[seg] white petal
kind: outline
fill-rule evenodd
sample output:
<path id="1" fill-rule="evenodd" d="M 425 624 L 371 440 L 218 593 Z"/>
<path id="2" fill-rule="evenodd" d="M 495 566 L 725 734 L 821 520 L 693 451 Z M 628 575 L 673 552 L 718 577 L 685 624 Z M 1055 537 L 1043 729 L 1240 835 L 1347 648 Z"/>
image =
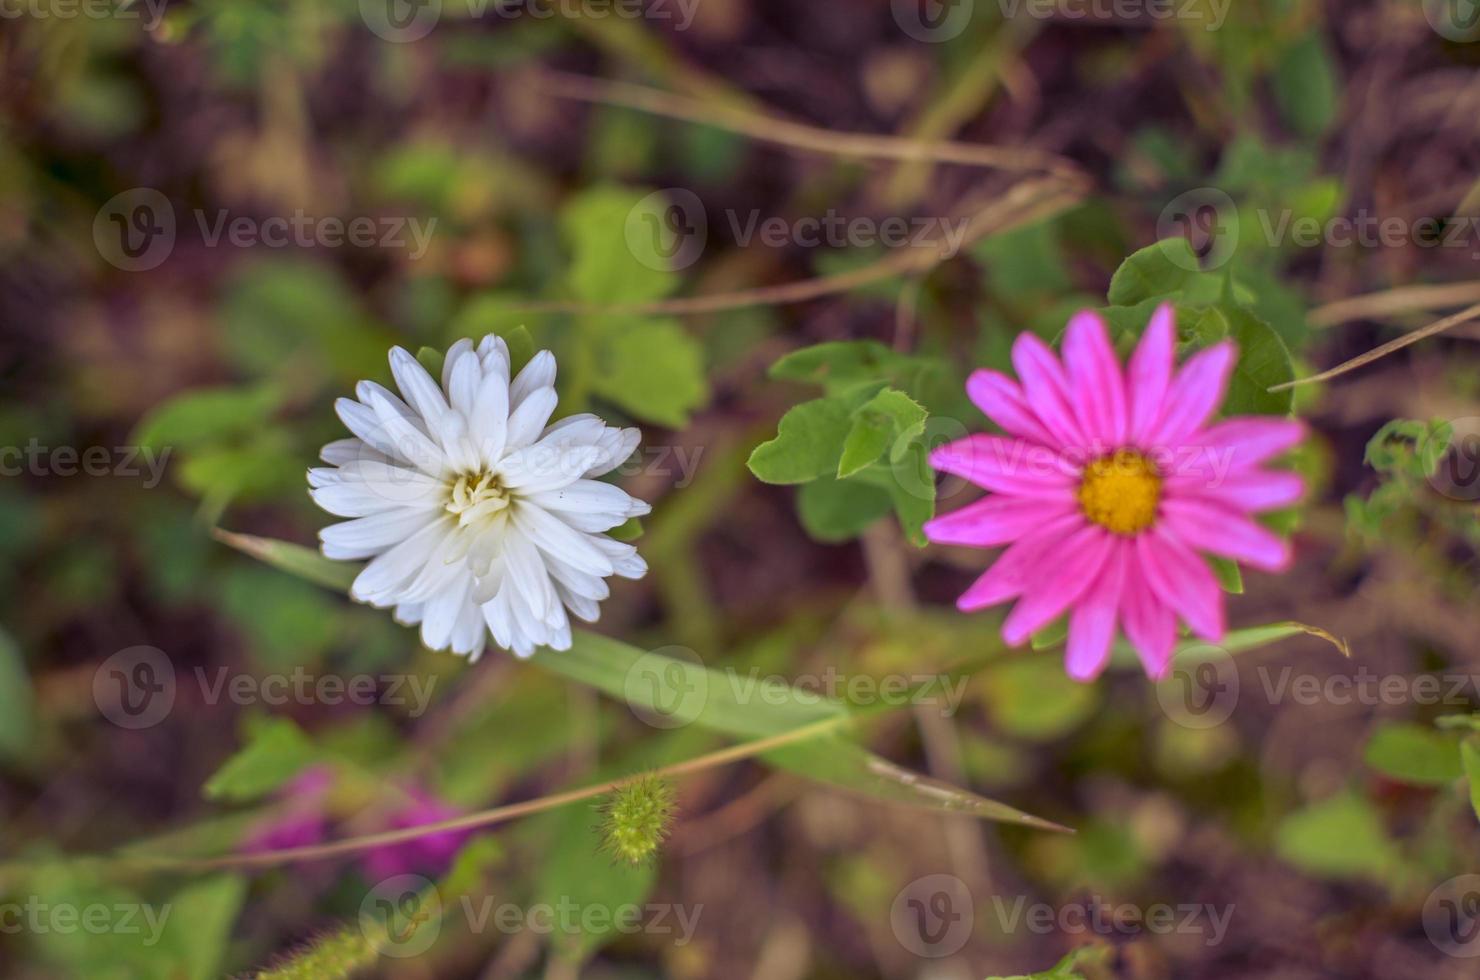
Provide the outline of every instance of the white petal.
<path id="1" fill-rule="evenodd" d="M 382 462 L 389 461 L 387 456 L 371 448 L 358 438 L 346 438 L 326 444 L 321 451 L 320 458 L 334 467 L 363 459 L 371 459 Z"/>
<path id="2" fill-rule="evenodd" d="M 540 551 L 589 574 L 604 576 L 613 573 L 613 565 L 609 557 L 591 543 L 590 536 L 577 531 L 549 512 L 526 501 L 521 501 L 515 506 L 514 523 Z"/>
<path id="3" fill-rule="evenodd" d="M 497 471 L 504 485 L 524 496 L 560 489 L 576 482 L 589 467 L 591 461 L 600 451 L 598 447 L 580 446 L 568 449 L 560 444 L 552 445 L 542 441 L 509 454 L 498 464 Z"/>
<path id="4" fill-rule="evenodd" d="M 369 562 L 351 586 L 351 596 L 357 600 L 382 606 L 404 601 L 398 594 L 402 586 L 419 573 L 432 553 L 452 531 L 451 521 L 436 521 Z"/>
<path id="5" fill-rule="evenodd" d="M 514 379 L 510 387 L 510 404 L 515 409 L 535 392 L 542 388 L 553 388 L 556 376 L 556 362 L 552 353 L 546 349 L 536 354 Z"/>
<path id="6" fill-rule="evenodd" d="M 425 615 L 421 624 L 421 638 L 424 645 L 431 650 L 442 650 L 451 645 L 453 632 L 472 584 L 472 577 L 464 571 L 449 585 L 427 601 Z"/>
<path id="7" fill-rule="evenodd" d="M 485 465 L 492 466 L 503 456 L 507 440 L 509 417 L 508 388 L 506 379 L 497 372 L 485 372 L 475 398 L 473 412 L 469 418 L 470 436 L 477 447 Z"/>
<path id="8" fill-rule="evenodd" d="M 361 560 L 372 557 L 419 532 L 436 518 L 426 513 L 405 509 L 397 509 L 330 525 L 318 532 L 325 556 L 338 560 Z"/>
<path id="9" fill-rule="evenodd" d="M 473 356 L 476 362 L 477 355 L 472 340 L 464 338 L 459 340 L 450 346 L 446 352 L 444 357 L 441 381 L 442 388 L 450 395 L 452 388 L 451 378 L 453 369 L 457 360 L 465 353 Z"/>
<path id="10" fill-rule="evenodd" d="M 376 393 L 371 393 L 371 406 L 382 427 L 384 438 L 391 448 L 391 454 L 430 475 L 441 477 L 447 468 L 445 455 L 420 426 L 398 412 L 388 399 Z"/>
<path id="11" fill-rule="evenodd" d="M 451 406 L 468 421 L 473 417 L 477 395 L 483 379 L 482 371 L 477 358 L 471 349 L 464 351 L 456 351 L 454 347 L 454 352 L 450 352 L 445 372 L 447 380 L 446 385 Z"/>
<path id="12" fill-rule="evenodd" d="M 515 451 L 533 444 L 541 435 L 558 402 L 558 396 L 551 386 L 537 389 L 522 400 L 509 416 L 506 451 Z"/>
<path id="13" fill-rule="evenodd" d="M 605 578 L 576 568 L 558 559 L 546 556 L 546 564 L 552 579 L 562 591 L 562 595 L 567 594 L 580 596 L 585 599 L 599 602 L 609 597 L 610 589 Z"/>
<path id="14" fill-rule="evenodd" d="M 597 532 L 603 532 L 620 525 L 630 518 L 643 516 L 651 511 L 651 507 L 612 484 L 582 478 L 565 487 L 529 495 L 525 499 L 545 509 L 556 512 L 560 518 L 579 530 Z"/>
<path id="15" fill-rule="evenodd" d="M 510 377 L 510 355 L 506 344 L 503 339 L 495 335 L 489 334 L 480 341 L 477 350 L 484 375 L 501 374 L 507 386 Z"/>
<path id="16" fill-rule="evenodd" d="M 625 463 L 634 453 L 641 440 L 641 431 L 636 428 L 619 429 L 607 427 L 600 442 L 603 454 L 584 475 L 588 478 L 602 476 Z"/>
<path id="17" fill-rule="evenodd" d="M 436 418 L 446 413 L 449 409 L 445 396 L 439 385 L 415 357 L 402 347 L 397 346 L 390 349 L 389 358 L 392 374 L 406 402 L 431 426 Z"/>
<path id="18" fill-rule="evenodd" d="M 353 433 L 371 449 L 387 459 L 395 455 L 395 448 L 374 410 L 364 404 L 348 398 L 338 398 L 335 403 L 336 412 L 349 430 Z"/>
<path id="19" fill-rule="evenodd" d="M 636 579 L 643 577 L 647 570 L 646 562 L 638 555 L 636 549 L 633 545 L 615 540 L 605 535 L 594 535 L 587 535 L 588 539 L 612 561 L 615 574 L 623 578 Z"/>

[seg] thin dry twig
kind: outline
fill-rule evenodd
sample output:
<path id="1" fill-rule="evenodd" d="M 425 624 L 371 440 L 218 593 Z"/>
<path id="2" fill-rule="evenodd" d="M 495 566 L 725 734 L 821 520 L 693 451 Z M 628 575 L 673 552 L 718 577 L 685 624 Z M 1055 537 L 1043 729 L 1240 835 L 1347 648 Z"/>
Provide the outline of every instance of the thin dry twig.
<path id="1" fill-rule="evenodd" d="M 1326 381 L 1358 369 L 1422 340 L 1435 336 L 1453 328 L 1480 318 L 1480 305 L 1476 305 L 1450 317 L 1409 333 L 1320 374 L 1271 387 L 1269 391 L 1273 392 L 1308 384 Z"/>
<path id="2" fill-rule="evenodd" d="M 1323 328 L 1363 319 L 1378 319 L 1415 312 L 1424 312 L 1480 302 L 1480 281 L 1435 285 L 1409 286 L 1351 297 L 1322 306 L 1312 311 L 1307 318 L 1312 327 Z"/>
<path id="3" fill-rule="evenodd" d="M 543 70 L 530 76 L 536 86 L 551 95 L 581 101 L 619 106 L 722 129 L 791 149 L 832 156 L 959 165 L 1022 172 L 1041 171 L 1075 179 L 1083 172 L 1068 159 L 1032 148 L 1004 147 L 939 140 L 916 140 L 895 136 L 838 132 L 785 119 L 766 112 L 754 112 L 699 100 L 642 85 Z"/>
<path id="4" fill-rule="evenodd" d="M 922 244 L 902 248 L 871 264 L 844 273 L 759 288 L 636 304 L 602 306 L 566 300 L 544 301 L 510 305 L 507 310 L 513 313 L 548 313 L 586 315 L 659 315 L 680 316 L 720 312 L 751 307 L 795 304 L 842 293 L 905 276 L 927 272 L 954 254 L 945 241 L 938 241 L 935 248 Z M 962 248 L 994 233 L 1005 231 L 1059 214 L 1081 202 L 1087 193 L 1086 185 L 1057 178 L 1038 178 L 1018 184 L 973 215 L 959 244 Z"/>

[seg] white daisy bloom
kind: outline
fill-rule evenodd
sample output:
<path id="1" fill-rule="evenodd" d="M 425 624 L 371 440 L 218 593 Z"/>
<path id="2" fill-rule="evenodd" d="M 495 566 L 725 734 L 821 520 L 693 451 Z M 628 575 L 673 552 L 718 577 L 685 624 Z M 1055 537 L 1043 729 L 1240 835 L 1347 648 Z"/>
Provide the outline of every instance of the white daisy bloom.
<path id="1" fill-rule="evenodd" d="M 616 486 L 596 480 L 629 458 L 639 442 L 639 430 L 612 428 L 591 413 L 548 423 L 557 403 L 554 356 L 540 351 L 510 383 L 510 355 L 502 339 L 489 335 L 477 345 L 462 339 L 446 353 L 440 387 L 412 355 L 397 346 L 390 353 L 390 367 L 402 397 L 371 381 L 358 384 L 356 400 L 339 398 L 336 411 L 355 437 L 327 444 L 321 457 L 329 466 L 308 471 L 312 497 L 321 508 L 346 520 L 321 530 L 322 553 L 336 560 L 369 560 L 350 588 L 352 598 L 381 608 L 394 607 L 396 620 L 419 627 L 425 646 L 478 658 L 491 631 L 495 643 L 525 658 L 542 646 L 568 650 L 572 639 L 568 612 L 592 623 L 609 591 L 606 576 L 641 578 L 647 567 L 634 548 L 603 533 L 651 509 Z"/>

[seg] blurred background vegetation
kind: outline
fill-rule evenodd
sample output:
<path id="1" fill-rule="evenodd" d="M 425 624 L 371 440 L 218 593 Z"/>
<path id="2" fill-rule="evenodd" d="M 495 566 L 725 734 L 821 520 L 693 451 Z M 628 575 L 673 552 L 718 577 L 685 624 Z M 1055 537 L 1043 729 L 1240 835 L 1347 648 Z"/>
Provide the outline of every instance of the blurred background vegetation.
<path id="1" fill-rule="evenodd" d="M 303 472 L 341 429 L 330 404 L 362 378 L 386 379 L 385 354 L 518 327 L 560 356 L 562 407 L 645 427 L 644 450 L 620 478 L 655 508 L 639 544 L 651 575 L 618 585 L 598 628 L 645 649 L 684 648 L 709 666 L 782 676 L 926 674 L 982 659 L 955 716 L 895 711 L 872 726 L 869 747 L 892 760 L 1079 830 L 1074 837 L 879 806 L 752 764 L 709 770 L 678 785 L 679 818 L 656 866 L 638 872 L 594 860 L 596 815 L 584 803 L 472 839 L 453 866 L 422 854 L 419 872 L 455 875 L 460 891 L 525 905 L 557 896 L 702 907 L 694 936 L 475 931 L 450 918 L 426 953 L 371 964 L 384 977 L 973 977 L 1041 971 L 1095 935 L 1009 928 L 991 902 L 1231 905 L 1228 935 L 1127 933 L 1079 967 L 1088 977 L 1455 980 L 1476 975 L 1424 928 L 1436 885 L 1480 866 L 1480 836 L 1464 778 L 1480 657 L 1474 473 L 1436 481 L 1446 439 L 1480 417 L 1473 325 L 1295 395 L 1315 434 L 1299 462 L 1315 484 L 1287 577 L 1251 576 L 1229 606 L 1234 627 L 1300 619 L 1342 636 L 1354 659 L 1309 636 L 1237 660 L 1238 708 L 1220 725 L 1190 725 L 1132 668 L 1085 687 L 1065 680 L 1057 652 L 1006 654 L 995 613 L 962 618 L 950 604 L 985 556 L 910 546 L 920 514 L 871 488 L 766 486 L 746 466 L 788 408 L 817 394 L 804 369 L 767 374 L 781 356 L 821 342 L 869 340 L 922 361 L 895 370 L 940 439 L 983 426 L 959 388 L 971 365 L 1000 365 L 1020 329 L 1055 337 L 1072 310 L 1100 306 L 1126 256 L 1185 229 L 1206 266 L 1153 294 L 1229 289 L 1269 329 L 1284 377 L 1311 374 L 1477 301 L 1480 49 L 1419 1 L 1176 0 L 1175 16 L 1069 17 L 1076 5 L 699 0 L 622 18 L 591 4 L 381 6 L 337 0 L 201 0 L 65 17 L 63 0 L 37 0 L 0 27 L 0 447 L 146 447 L 163 474 L 66 475 L 59 459 L 0 479 L 0 890 L 9 904 L 171 906 L 163 938 L 21 929 L 0 932 L 0 973 L 14 978 L 183 978 L 246 975 L 355 920 L 374 872 L 342 859 L 245 874 L 119 876 L 63 855 L 103 853 L 136 841 L 196 854 L 235 850 L 293 807 L 305 774 L 333 772 L 321 811 L 336 835 L 378 830 L 408 797 L 467 812 L 678 759 L 724 744 L 696 727 L 660 733 L 617 702 L 493 651 L 477 666 L 420 649 L 411 630 L 213 541 L 213 526 L 310 544 L 325 519 L 308 501 Z M 192 677 L 411 674 L 433 692 L 424 715 L 396 705 L 209 703 Z M 740 240 L 750 219 L 977 219 L 962 252 Z M 971 941 L 941 960 L 921 959 L 900 940 L 890 906 L 912 880 L 955 874 L 977 898 Z M 182 682 L 168 718 L 132 732 L 109 722 L 94 696 L 98 666 L 137 645 L 163 650 Z M 222 214 L 253 226 L 297 214 L 429 227 L 427 241 L 272 246 L 209 236 Z M 656 192 L 693 195 L 709 224 L 701 251 L 667 269 L 630 238 Z M 1297 242 L 1280 222 L 1367 216 L 1440 223 L 1465 244 Z M 1301 698 L 1270 692 L 1288 667 L 1298 676 L 1458 679 L 1441 700 Z M 162 194 L 175 220 L 174 245 L 136 269 L 108 243 L 114 214 L 132 222 L 141 187 Z M 1002 148 L 1001 158 L 940 161 L 939 141 Z"/>

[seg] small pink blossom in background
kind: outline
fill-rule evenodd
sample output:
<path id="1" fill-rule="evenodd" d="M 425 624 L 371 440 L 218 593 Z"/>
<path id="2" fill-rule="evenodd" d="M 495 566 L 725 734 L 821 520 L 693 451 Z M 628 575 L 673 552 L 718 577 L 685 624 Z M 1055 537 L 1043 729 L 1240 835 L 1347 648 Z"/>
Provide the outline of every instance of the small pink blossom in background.
<path id="1" fill-rule="evenodd" d="M 335 776 L 329 767 L 316 766 L 297 776 L 276 794 L 285 804 L 283 812 L 256 828 L 243 845 L 245 853 L 257 853 L 324 843 L 329 839 L 328 795 Z M 448 868 L 457 852 L 470 835 L 470 830 L 435 833 L 400 843 L 380 846 L 366 851 L 361 858 L 361 867 L 368 879 L 381 880 L 401 874 L 420 873 L 439 874 Z M 420 788 L 410 787 L 403 790 L 404 802 L 390 810 L 390 816 L 377 828 L 381 831 L 407 829 L 437 823 L 460 816 L 462 812 Z"/>
<path id="2" fill-rule="evenodd" d="M 398 844 L 378 847 L 367 852 L 362 862 L 367 874 L 371 879 L 382 880 L 396 875 L 420 872 L 440 873 L 448 868 L 460 848 L 470 835 L 470 831 L 447 831 L 427 835 Z M 384 829 L 406 829 L 440 822 L 460 816 L 462 812 L 419 790 L 410 790 L 411 802 L 394 814 Z"/>
<path id="3" fill-rule="evenodd" d="M 1304 493 L 1300 477 L 1260 466 L 1302 440 L 1304 427 L 1292 419 L 1240 416 L 1208 424 L 1224 398 L 1237 353 L 1230 341 L 1200 351 L 1175 370 L 1175 310 L 1168 304 L 1158 309 L 1123 371 L 1102 318 L 1092 311 L 1075 315 L 1065 332 L 1062 363 L 1039 337 L 1024 332 L 1015 343 L 1011 357 L 1020 382 L 991 370 L 976 371 L 967 382 L 969 396 L 1007 435 L 976 434 L 935 450 L 931 465 L 991 491 L 988 497 L 926 523 L 926 536 L 936 543 L 1007 549 L 957 601 L 961 611 L 973 611 L 1017 599 L 1001 630 L 1008 645 L 1018 646 L 1066 612 L 1070 616 L 1065 668 L 1076 680 L 1091 681 L 1105 669 L 1117 629 L 1122 630 L 1152 679 L 1164 677 L 1171 663 L 1180 618 L 1196 636 L 1217 644 L 1226 631 L 1223 592 L 1202 554 L 1216 555 L 1267 571 L 1282 571 L 1292 560 L 1288 543 L 1253 520 L 1250 515 L 1291 505 Z"/>

